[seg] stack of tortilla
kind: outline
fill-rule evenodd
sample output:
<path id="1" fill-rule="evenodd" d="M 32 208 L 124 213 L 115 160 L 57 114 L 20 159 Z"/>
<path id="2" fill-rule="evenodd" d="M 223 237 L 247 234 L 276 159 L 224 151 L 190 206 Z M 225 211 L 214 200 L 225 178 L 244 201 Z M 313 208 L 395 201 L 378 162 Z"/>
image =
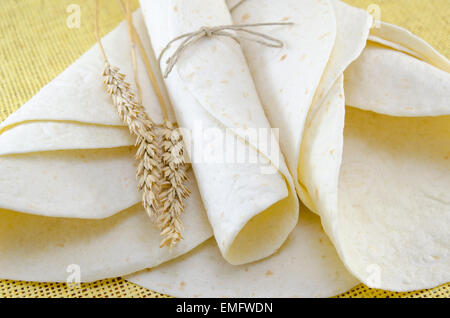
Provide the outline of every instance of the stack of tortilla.
<path id="1" fill-rule="evenodd" d="M 370 14 L 336 0 L 247 0 L 230 12 L 237 1 L 213 0 L 144 0 L 134 15 L 135 26 L 149 55 L 157 57 L 170 40 L 205 26 L 278 22 L 293 22 L 289 25 L 265 26 L 261 31 L 285 43 L 280 50 L 243 39 L 240 44 L 228 37 L 205 37 L 186 48 L 168 78 L 163 81 L 176 119 L 186 135 L 200 127 L 209 133 L 187 135 L 192 165 L 189 188 L 192 192 L 183 215 L 184 239 L 174 250 L 159 247 L 159 233 L 142 208 L 136 188 L 133 141 L 104 91 L 101 76 L 103 61 L 98 46 L 91 49 L 0 125 L 0 279 L 66 282 L 71 263 L 80 266 L 82 282 L 123 275 L 139 285 L 175 296 L 242 297 L 325 297 L 341 293 L 362 282 L 369 286 L 396 291 L 406 291 L 433 287 L 450 281 L 450 62 L 425 42 L 402 28 L 385 23 L 374 29 Z M 127 28 L 125 21 L 102 40 L 110 62 L 131 79 L 133 72 Z M 137 62 L 145 109 L 155 121 L 161 121 L 161 112 L 141 59 Z M 232 141 L 236 150 L 258 160 L 246 162 L 209 161 L 204 157 L 226 158 L 225 145 Z M 278 139 L 269 133 L 273 152 L 249 136 L 252 129 L 269 130 L 279 128 Z M 160 67 L 153 58 L 154 69 Z"/>

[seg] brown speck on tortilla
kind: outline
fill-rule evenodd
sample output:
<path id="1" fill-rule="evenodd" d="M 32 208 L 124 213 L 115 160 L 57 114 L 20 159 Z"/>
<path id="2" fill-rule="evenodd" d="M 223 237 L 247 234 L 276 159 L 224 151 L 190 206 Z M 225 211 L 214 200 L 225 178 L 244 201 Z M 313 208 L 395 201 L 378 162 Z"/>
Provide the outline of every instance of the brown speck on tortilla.
<path id="1" fill-rule="evenodd" d="M 320 40 L 324 39 L 325 38 L 330 35 L 330 32 L 326 33 L 318 38 Z"/>

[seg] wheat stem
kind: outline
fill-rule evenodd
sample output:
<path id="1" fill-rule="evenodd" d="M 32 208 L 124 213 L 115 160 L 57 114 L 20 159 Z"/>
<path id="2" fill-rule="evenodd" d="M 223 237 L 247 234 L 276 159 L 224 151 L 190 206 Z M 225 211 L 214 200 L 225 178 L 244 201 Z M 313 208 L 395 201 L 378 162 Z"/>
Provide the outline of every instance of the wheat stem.
<path id="1" fill-rule="evenodd" d="M 105 62 L 109 62 L 108 61 L 104 48 L 102 44 L 101 39 L 99 28 L 99 0 L 96 0 L 96 4 L 95 21 L 95 32 L 94 32 L 98 43 L 103 57 Z"/>
<path id="2" fill-rule="evenodd" d="M 137 89 L 139 102 L 142 103 L 142 90 L 139 81 L 137 62 L 136 44 L 134 39 L 133 30 L 133 21 L 130 7 L 130 3 L 128 0 L 126 3 L 126 16 L 131 46 L 131 52 L 133 68 L 135 80 L 135 84 Z"/>
<path id="3" fill-rule="evenodd" d="M 159 86 L 149 58 L 146 52 L 141 39 L 135 27 L 131 24 L 130 28 L 133 34 L 132 38 L 135 42 L 138 48 L 144 63 L 148 76 L 150 80 L 155 93 L 159 102 L 164 122 L 169 121 L 168 110 L 168 106 L 163 96 L 163 92 L 164 88 L 160 88 Z M 130 14 L 131 16 L 131 12 L 129 13 L 127 12 L 127 8 L 123 1 L 124 0 L 118 0 L 122 9 L 122 10 L 125 15 Z"/>

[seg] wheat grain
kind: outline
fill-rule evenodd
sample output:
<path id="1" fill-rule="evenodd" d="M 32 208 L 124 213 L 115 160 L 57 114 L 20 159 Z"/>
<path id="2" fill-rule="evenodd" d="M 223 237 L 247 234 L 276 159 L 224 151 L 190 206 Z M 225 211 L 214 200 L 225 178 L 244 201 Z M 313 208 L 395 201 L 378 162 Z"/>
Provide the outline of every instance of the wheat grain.
<path id="1" fill-rule="evenodd" d="M 184 210 L 184 199 L 189 196 L 190 192 L 185 184 L 188 179 L 186 174 L 187 168 L 184 155 L 184 146 L 182 136 L 179 131 L 175 128 L 171 122 L 167 121 L 161 128 L 161 132 L 162 168 L 162 179 L 164 180 L 161 186 L 161 193 L 160 198 L 162 206 L 162 212 L 159 217 L 158 222 L 162 229 L 161 235 L 164 236 L 161 246 L 167 245 L 171 247 L 175 246 L 182 238 L 181 234 L 183 227 L 182 223 L 180 219 L 181 214 Z"/>
<path id="2" fill-rule="evenodd" d="M 103 74 L 106 91 L 111 97 L 121 120 L 128 126 L 130 133 L 136 136 L 136 159 L 138 163 L 136 171 L 136 175 L 138 182 L 138 189 L 142 194 L 142 200 L 144 208 L 152 220 L 160 230 L 163 237 L 160 247 L 168 246 L 171 248 L 175 246 L 183 239 L 182 235 L 183 225 L 180 218 L 184 208 L 184 200 L 191 193 L 185 184 L 188 180 L 186 172 L 187 166 L 184 155 L 184 146 L 182 136 L 172 123 L 167 121 L 161 126 L 156 126 L 147 115 L 142 105 L 131 91 L 130 85 L 125 80 L 125 75 L 121 74 L 118 68 L 111 67 L 109 63 L 105 62 L 105 68 Z"/>
<path id="3" fill-rule="evenodd" d="M 105 87 L 107 92 L 111 97 L 121 120 L 128 126 L 130 133 L 136 137 L 136 144 L 137 149 L 136 156 L 137 163 L 136 175 L 138 182 L 138 190 L 142 192 L 142 201 L 145 209 L 152 221 L 157 222 L 159 211 L 158 197 L 159 189 L 159 180 L 161 176 L 159 164 L 159 147 L 158 140 L 153 131 L 153 124 L 149 117 L 147 116 L 143 107 L 137 100 L 135 95 L 131 92 L 130 85 L 125 80 L 125 75 L 119 73 L 119 69 L 111 67 L 109 63 L 105 62 L 105 68 L 103 74 Z"/>

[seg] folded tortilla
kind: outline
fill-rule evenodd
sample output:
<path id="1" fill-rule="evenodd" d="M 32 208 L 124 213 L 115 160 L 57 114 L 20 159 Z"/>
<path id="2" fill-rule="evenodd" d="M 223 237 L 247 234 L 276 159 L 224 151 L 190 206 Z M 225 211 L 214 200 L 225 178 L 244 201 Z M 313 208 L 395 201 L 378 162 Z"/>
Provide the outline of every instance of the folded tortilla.
<path id="1" fill-rule="evenodd" d="M 345 131 L 342 143 L 342 108 L 344 103 L 325 103 L 320 106 L 316 117 L 307 123 L 301 154 L 301 167 L 304 171 L 301 182 L 315 196 L 310 196 L 314 210 L 321 215 L 324 228 L 332 240 L 342 260 L 351 273 L 370 287 L 399 291 L 405 291 L 435 287 L 450 280 L 448 223 L 450 219 L 450 203 L 446 189 L 450 186 L 449 143 L 449 116 L 438 116 L 450 113 L 444 99 L 448 100 L 449 74 L 401 52 L 370 43 L 360 58 L 345 71 L 345 89 L 347 104 L 378 112 L 394 115 L 425 116 L 436 116 L 440 117 L 395 118 L 348 108 L 345 123 Z M 331 154 L 342 153 L 343 144 L 343 157 L 331 161 Z M 328 152 L 330 160 L 324 160 Z M 336 187 L 336 175 L 339 181 Z"/>
<path id="2" fill-rule="evenodd" d="M 107 98 L 102 86 L 101 72 L 103 64 L 98 47 L 94 47 L 83 56 L 2 124 L 3 129 L 0 139 L 0 278 L 31 281 L 57 281 L 64 282 L 73 274 L 71 264 L 80 266 L 80 281 L 91 281 L 124 275 L 149 267 L 153 267 L 187 252 L 212 236 L 212 231 L 202 204 L 193 173 L 189 173 L 192 194 L 186 201 L 186 208 L 182 218 L 184 225 L 184 240 L 171 251 L 159 247 L 160 235 L 141 206 L 135 178 L 134 141 L 118 120 L 113 106 Z M 112 63 L 118 66 L 127 74 L 133 74 L 129 46 L 117 44 L 129 41 L 126 22 L 124 22 L 104 38 L 103 43 Z M 144 91 L 144 103 L 154 120 L 161 121 L 159 107 L 151 89 Z M 149 43 L 141 13 L 137 12 L 134 17 L 137 29 L 148 48 Z M 143 66 L 139 59 L 141 83 L 150 88 Z"/>
<path id="3" fill-rule="evenodd" d="M 306 121 L 305 134 L 303 138 L 296 168 L 298 172 L 298 193 L 302 201 L 313 211 L 329 211 L 329 209 L 320 209 L 315 206 L 315 201 L 318 201 L 326 205 L 335 206 L 337 201 L 337 195 L 331 195 L 326 189 L 337 187 L 339 176 L 339 169 L 322 170 L 317 168 L 321 166 L 337 167 L 341 164 L 343 138 L 342 133 L 328 135 L 328 130 L 342 132 L 345 118 L 345 103 L 342 73 L 353 61 L 359 57 L 366 44 L 372 22 L 371 16 L 364 11 L 350 6 L 340 1 L 331 1 L 336 17 L 336 38 L 333 50 L 310 108 Z M 315 179 L 319 179 L 322 187 L 315 187 Z M 319 197 L 321 200 L 313 200 L 312 196 Z M 309 156 L 310 152 L 315 152 L 314 156 Z M 329 148 L 330 143 L 337 146 Z M 326 221 L 323 219 L 326 228 Z"/>
<path id="4" fill-rule="evenodd" d="M 346 121 L 344 152 L 339 185 L 339 212 L 334 221 L 338 224 L 337 241 L 341 246 L 343 260 L 355 275 L 371 287 L 386 289 L 396 291 L 405 291 L 431 288 L 450 281 L 450 234 L 448 230 L 450 225 L 450 198 L 448 190 L 450 186 L 450 116 L 408 118 L 392 117 L 356 110 L 349 108 Z M 433 103 L 433 96 L 429 96 L 429 102 Z"/>
<path id="5" fill-rule="evenodd" d="M 298 216 L 298 203 L 291 179 L 278 146 L 276 138 L 272 138 L 271 146 L 275 153 L 275 157 L 249 134 L 258 130 L 266 131 L 272 134 L 270 126 L 266 118 L 240 46 L 233 39 L 225 37 L 202 38 L 185 49 L 170 75 L 165 81 L 178 122 L 184 128 L 193 132 L 190 138 L 192 164 L 207 213 L 222 255 L 231 264 L 243 264 L 269 256 L 279 248 L 296 225 Z M 201 0 L 141 1 L 141 5 L 156 57 L 172 39 L 187 33 L 196 31 L 205 26 L 230 25 L 232 21 L 224 0 L 205 1 Z M 224 145 L 237 140 L 235 144 L 236 153 L 246 153 L 259 159 L 257 163 L 202 161 L 206 152 L 216 156 L 227 155 Z M 173 48 L 165 55 L 164 62 L 173 52 Z M 263 172 L 266 167 L 272 168 L 270 173 Z M 207 138 L 194 132 L 199 129 Z"/>
<path id="6" fill-rule="evenodd" d="M 186 213 L 183 217 L 184 228 L 183 239 L 172 251 L 159 247 L 160 237 L 159 231 L 152 223 L 140 203 L 110 217 L 98 220 L 46 217 L 21 213 L 0 209 L 0 279 L 49 282 L 66 282 L 73 272 L 72 263 L 80 269 L 80 282 L 88 282 L 130 274 L 149 267 L 153 267 L 184 254 L 211 237 L 212 232 L 202 205 L 193 174 L 190 173 L 192 194 L 186 203 Z M 117 149 L 115 150 L 94 150 L 97 161 L 107 162 L 106 158 L 125 152 L 129 165 L 133 159 L 128 150 Z M 30 155 L 29 160 L 41 160 L 60 156 L 56 153 Z M 90 151 L 73 151 L 90 158 Z"/>
<path id="7" fill-rule="evenodd" d="M 358 284 L 358 280 L 348 273 L 338 256 L 332 244 L 322 229 L 319 217 L 306 209 L 302 209 L 299 222 L 287 241 L 278 252 L 269 258 L 258 262 L 239 266 L 232 266 L 224 261 L 214 241 L 210 240 L 201 245 L 184 256 L 155 268 L 125 277 L 129 281 L 153 290 L 178 297 L 223 297 L 227 298 L 240 297 L 330 297 L 346 291 Z"/>
<path id="8" fill-rule="evenodd" d="M 44 216 L 96 219 L 108 217 L 140 202 L 140 196 L 136 190 L 135 171 L 132 160 L 124 161 L 120 158 L 97 158 L 90 160 L 83 160 L 84 155 L 73 152 L 77 156 L 63 156 L 50 159 L 28 160 L 27 153 L 76 149 L 100 149 L 119 147 L 126 147 L 134 145 L 134 140 L 120 121 L 114 106 L 104 90 L 101 74 L 104 64 L 99 48 L 95 45 L 57 77 L 44 87 L 30 100 L 0 124 L 0 189 L 0 208 Z M 103 38 L 103 43 L 108 52 L 110 61 L 131 77 L 133 72 L 129 49 L 125 45 L 118 50 L 117 43 L 129 41 L 126 23 L 122 24 Z M 149 89 L 143 92 L 143 101 L 147 111 L 154 120 L 161 121 L 161 114 L 154 91 Z M 138 59 L 139 78 L 143 87 L 151 87 L 142 60 Z M 149 40 L 146 34 L 141 13 L 136 13 L 136 23 L 145 40 L 144 45 L 150 50 Z"/>
<path id="9" fill-rule="evenodd" d="M 393 116 L 417 117 L 422 116 L 437 116 L 450 114 L 450 77 L 449 73 L 403 52 L 381 46 L 372 42 L 368 44 L 363 53 L 345 72 L 346 81 L 345 86 L 347 105 Z"/>
<path id="10" fill-rule="evenodd" d="M 303 104 L 309 110 L 305 121 L 298 121 L 296 127 L 283 118 L 292 117 L 292 108 L 297 113 L 302 111 L 300 107 L 294 108 L 283 102 L 283 96 L 294 96 L 305 88 L 299 80 L 285 72 L 275 74 L 273 70 L 282 67 L 279 60 L 267 56 L 252 43 L 246 43 L 244 51 L 247 57 L 258 88 L 264 101 L 271 100 L 279 103 L 264 103 L 268 116 L 274 127 L 286 127 L 292 131 L 280 135 L 282 148 L 288 146 L 287 161 L 297 169 L 298 192 L 305 204 L 321 216 L 322 223 L 347 268 L 361 281 L 372 287 L 401 291 L 429 288 L 449 281 L 448 223 L 449 201 L 445 190 L 449 188 L 450 167 L 448 163 L 449 139 L 448 116 L 429 118 L 394 118 L 350 109 L 345 120 L 345 106 L 342 72 L 361 52 L 365 45 L 371 20 L 364 11 L 343 4 L 337 1 L 332 1 L 336 18 L 336 39 L 334 43 L 335 52 L 331 55 L 315 92 L 317 96 L 308 104 Z M 369 69 L 379 76 L 356 77 L 357 71 L 345 75 L 345 86 L 351 104 L 356 95 L 361 100 L 356 106 L 371 110 L 388 109 L 393 114 L 398 114 L 412 100 L 420 101 L 415 106 L 422 114 L 438 116 L 448 113 L 448 73 L 394 50 L 385 53 L 377 52 L 368 58 L 363 56 L 372 53 L 372 46 L 349 69 L 359 64 L 358 70 Z M 250 23 L 281 20 L 276 14 L 286 4 L 286 12 L 295 8 L 295 3 L 280 1 L 275 8 L 262 1 L 245 1 L 233 13 L 235 23 L 246 21 Z M 299 39 L 296 43 L 280 32 L 279 37 L 285 41 L 287 50 L 295 45 L 311 49 L 311 54 L 321 54 L 323 47 L 311 47 Z M 395 79 L 398 74 L 409 74 L 408 82 L 396 82 L 394 90 L 389 85 L 389 76 Z M 295 136 L 302 132 L 305 126 L 300 151 L 293 139 L 285 135 Z M 375 108 L 371 102 L 371 97 L 381 95 L 380 91 L 386 95 Z M 429 58 L 433 53 L 425 53 L 425 46 L 417 46 L 416 50 Z M 304 13 L 307 17 L 309 1 L 302 1 Z M 267 87 L 290 82 L 277 90 L 271 90 Z M 359 32 L 351 32 L 353 23 Z M 306 35 L 314 31 L 304 28 Z M 296 61 L 286 68 L 295 68 Z M 308 76 L 302 72 L 300 77 Z"/>
<path id="11" fill-rule="evenodd" d="M 435 49 L 428 43 L 404 28 L 381 21 L 380 22 L 379 26 L 371 29 L 369 40 L 392 48 L 414 56 L 425 61 L 430 64 L 435 66 L 447 72 L 450 72 L 450 64 L 449 60 Z"/>

